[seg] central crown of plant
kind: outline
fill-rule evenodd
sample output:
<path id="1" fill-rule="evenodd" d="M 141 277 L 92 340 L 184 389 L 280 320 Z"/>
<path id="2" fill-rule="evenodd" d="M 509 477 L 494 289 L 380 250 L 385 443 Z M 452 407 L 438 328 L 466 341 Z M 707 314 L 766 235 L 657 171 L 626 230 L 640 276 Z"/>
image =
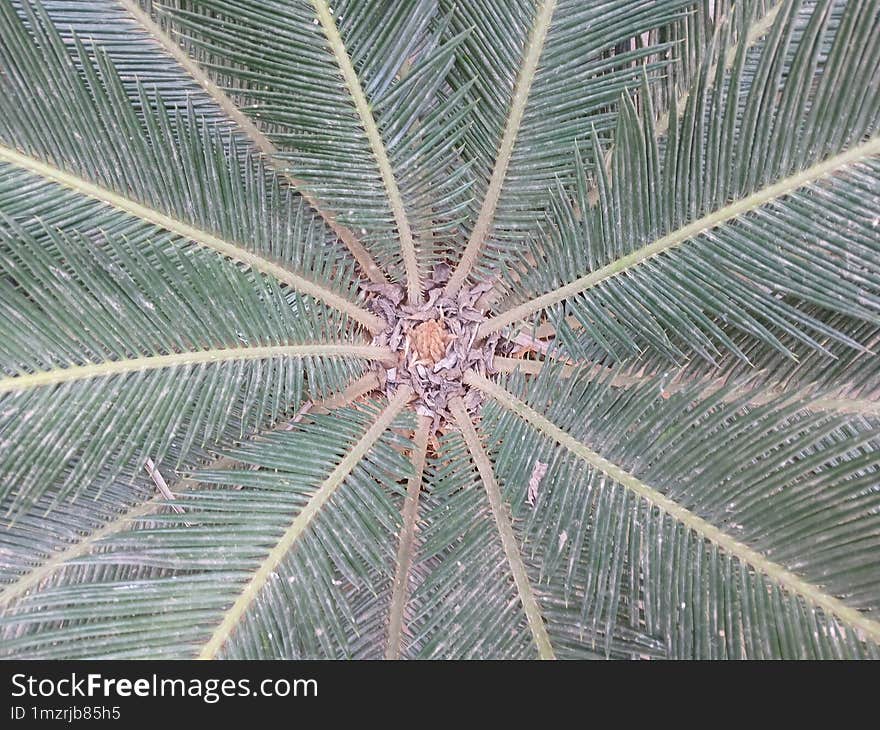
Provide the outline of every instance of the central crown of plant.
<path id="1" fill-rule="evenodd" d="M 370 301 L 371 309 L 386 319 L 387 327 L 373 338 L 374 345 L 390 347 L 393 353 L 392 361 L 386 365 L 378 365 L 380 377 L 389 398 L 395 394 L 399 386 L 404 384 L 413 390 L 418 414 L 432 418 L 432 432 L 452 417 L 447 407 L 453 398 L 462 398 L 468 411 L 475 411 L 482 400 L 481 392 L 465 384 L 464 375 L 470 371 L 483 375 L 494 372 L 493 361 L 499 336 L 478 337 L 479 326 L 487 320 L 480 300 L 492 290 L 492 282 L 463 287 L 454 295 L 446 294 L 445 287 L 449 278 L 449 265 L 440 263 L 434 270 L 426 288 L 425 301 L 415 304 L 407 304 L 404 287 L 387 284 L 369 285 L 365 289 L 373 295 Z"/>

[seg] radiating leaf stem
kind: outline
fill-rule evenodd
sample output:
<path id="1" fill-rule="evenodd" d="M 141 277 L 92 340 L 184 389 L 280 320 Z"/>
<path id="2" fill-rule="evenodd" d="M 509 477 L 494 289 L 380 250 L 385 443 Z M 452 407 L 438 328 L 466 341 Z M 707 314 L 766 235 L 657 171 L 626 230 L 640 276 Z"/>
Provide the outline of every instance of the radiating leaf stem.
<path id="1" fill-rule="evenodd" d="M 451 297 L 458 292 L 469 274 L 492 227 L 497 206 L 505 180 L 533 82 L 556 6 L 556 0 L 542 0 L 537 10 L 529 39 L 525 48 L 522 63 L 514 90 L 507 119 L 496 157 L 494 167 L 478 217 L 461 258 L 446 287 L 446 294 Z"/>
<path id="2" fill-rule="evenodd" d="M 413 237 L 403 201 L 388 155 L 369 102 L 364 92 L 345 45 L 340 35 L 328 3 L 324 0 L 311 0 L 357 111 L 379 169 L 396 225 L 400 242 L 406 274 L 408 298 L 411 303 L 420 303 L 422 289 Z"/>
<path id="3" fill-rule="evenodd" d="M 391 660 L 400 659 L 405 607 L 408 599 L 408 584 L 414 555 L 420 491 L 422 486 L 429 432 L 432 421 L 428 416 L 421 416 L 413 438 L 413 446 L 410 458 L 414 469 L 414 474 L 408 480 L 403 512 L 403 523 L 401 528 L 389 615 L 389 627 L 385 658 Z"/>
<path id="4" fill-rule="evenodd" d="M 239 129 L 265 157 L 268 163 L 278 172 L 285 177 L 344 243 L 370 280 L 377 283 L 387 283 L 387 277 L 352 231 L 337 220 L 333 212 L 310 194 L 305 183 L 292 175 L 284 162 L 277 157 L 278 149 L 254 123 L 187 53 L 180 45 L 176 42 L 133 0 L 118 0 L 138 22 L 191 77 L 198 83 L 228 117 L 235 122 Z"/>
<path id="5" fill-rule="evenodd" d="M 367 345 L 323 344 L 308 344 L 223 348 L 143 357 L 61 368 L 15 376 L 0 378 L 0 394 L 7 392 L 18 392 L 61 383 L 109 376 L 124 373 L 210 363 L 289 357 L 295 358 L 331 356 L 362 358 L 373 361 L 393 361 L 393 353 L 387 348 Z"/>
<path id="6" fill-rule="evenodd" d="M 592 272 L 556 289 L 510 309 L 484 322 L 478 330 L 478 336 L 485 337 L 511 324 L 528 318 L 540 311 L 596 286 L 606 280 L 624 273 L 648 259 L 678 246 L 710 230 L 835 172 L 849 165 L 856 163 L 880 152 L 880 136 L 874 136 L 865 142 L 840 153 L 702 217 Z"/>
<path id="7" fill-rule="evenodd" d="M 830 411 L 847 414 L 880 417 L 880 401 L 866 398 L 853 398 L 824 396 L 815 398 L 805 392 L 802 407 L 814 411 Z M 559 372 L 562 377 L 569 377 L 574 374 L 609 383 L 611 387 L 626 387 L 657 379 L 651 375 L 613 374 L 612 368 L 594 363 L 586 362 L 564 365 Z M 707 396 L 728 386 L 724 381 L 708 378 L 676 378 L 664 385 L 664 393 L 671 394 L 688 387 L 702 384 L 700 391 L 701 396 Z M 518 370 L 524 374 L 538 375 L 548 362 L 496 356 L 492 362 L 497 372 L 510 373 Z M 780 387 L 772 385 L 755 388 L 755 392 L 748 402 L 752 406 L 763 405 L 781 396 L 785 391 Z M 723 403 L 741 401 L 747 386 L 734 386 L 722 398 Z"/>
<path id="8" fill-rule="evenodd" d="M 226 241 L 208 232 L 199 229 L 86 180 L 0 144 L 0 162 L 6 162 L 27 170 L 39 176 L 109 205 L 133 216 L 183 237 L 243 264 L 256 271 L 267 274 L 301 292 L 319 300 L 356 320 L 374 333 L 383 330 L 386 322 L 380 317 L 360 307 L 321 285 L 306 279 L 277 263 L 250 251 L 237 244 Z"/>
<path id="9" fill-rule="evenodd" d="M 462 434 L 483 482 L 491 509 L 525 614 L 541 659 L 556 659 L 538 603 L 533 592 L 508 513 L 495 477 L 491 461 L 485 452 L 474 426 L 461 398 L 456 396 L 448 405 Z"/>
<path id="10" fill-rule="evenodd" d="M 490 396 L 538 430 L 589 464 L 686 527 L 769 578 L 781 587 L 798 595 L 873 641 L 880 644 L 880 622 L 873 620 L 778 564 L 766 558 L 755 550 L 740 542 L 600 455 L 543 416 L 500 386 L 473 371 L 465 373 L 465 382 Z"/>
<path id="11" fill-rule="evenodd" d="M 199 653 L 198 659 L 214 659 L 274 572 L 313 520 L 351 472 L 360 462 L 387 429 L 412 396 L 412 390 L 407 386 L 401 386 L 394 397 L 357 443 L 352 447 L 293 520 L 291 524 L 246 584 L 238 598 L 226 613 L 210 638 Z"/>

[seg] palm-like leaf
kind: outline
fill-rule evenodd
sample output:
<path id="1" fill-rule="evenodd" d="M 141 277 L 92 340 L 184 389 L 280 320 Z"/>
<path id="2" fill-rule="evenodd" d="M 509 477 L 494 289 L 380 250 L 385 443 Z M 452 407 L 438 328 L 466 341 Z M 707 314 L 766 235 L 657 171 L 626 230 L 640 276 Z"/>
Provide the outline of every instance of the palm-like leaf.
<path id="1" fill-rule="evenodd" d="M 880 413 L 876 351 L 880 329 L 880 94 L 880 3 L 869 1 L 574 2 L 546 0 L 272 2 L 0 0 L 0 653 L 17 657 L 395 658 L 876 657 L 880 654 Z M 429 363 L 407 317 L 431 319 L 436 333 L 458 332 Z M 449 407 L 435 412 L 422 388 L 440 388 Z"/>

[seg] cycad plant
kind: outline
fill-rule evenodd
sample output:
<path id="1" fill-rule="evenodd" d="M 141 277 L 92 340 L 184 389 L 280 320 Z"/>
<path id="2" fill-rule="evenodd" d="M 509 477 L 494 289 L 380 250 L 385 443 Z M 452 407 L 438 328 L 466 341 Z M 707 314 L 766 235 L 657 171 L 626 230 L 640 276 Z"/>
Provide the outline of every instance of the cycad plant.
<path id="1" fill-rule="evenodd" d="M 32 658 L 587 658 L 848 658 L 880 655 L 880 84 L 880 4 L 875 0 L 328 0 L 0 0 L 0 655 Z"/>

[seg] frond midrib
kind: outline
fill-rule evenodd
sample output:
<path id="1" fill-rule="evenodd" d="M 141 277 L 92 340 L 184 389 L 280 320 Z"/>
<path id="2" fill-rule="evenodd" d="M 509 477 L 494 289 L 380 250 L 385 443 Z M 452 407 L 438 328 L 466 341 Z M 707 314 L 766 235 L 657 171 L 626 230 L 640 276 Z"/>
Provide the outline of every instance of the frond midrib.
<path id="1" fill-rule="evenodd" d="M 598 269 L 554 290 L 538 296 L 491 318 L 479 327 L 478 336 L 485 337 L 509 325 L 526 319 L 538 312 L 599 285 L 606 280 L 620 275 L 649 259 L 679 246 L 698 236 L 731 220 L 754 210 L 851 165 L 880 153 L 880 134 L 864 142 L 740 199 L 675 230 L 627 255 L 621 257 Z"/>
<path id="2" fill-rule="evenodd" d="M 404 614 L 409 593 L 409 582 L 415 549 L 415 542 L 420 492 L 422 487 L 429 433 L 432 421 L 428 416 L 421 416 L 413 438 L 413 446 L 410 459 L 415 473 L 409 478 L 404 503 L 397 556 L 395 576 L 393 581 L 388 623 L 388 635 L 385 658 L 391 660 L 400 658 L 403 633 Z"/>
<path id="3" fill-rule="evenodd" d="M 375 283 L 387 283 L 387 277 L 353 231 L 339 222 L 334 215 L 325 205 L 310 194 L 305 183 L 292 175 L 286 164 L 277 157 L 279 150 L 271 141 L 180 45 L 173 40 L 134 0 L 119 0 L 122 5 L 153 38 L 206 93 L 265 157 L 266 161 L 291 184 L 345 244 L 368 278 Z"/>
<path id="4" fill-rule="evenodd" d="M 541 659 L 554 659 L 555 655 L 540 608 L 531 585 L 519 547 L 499 487 L 495 478 L 492 463 L 483 448 L 470 416 L 467 412 L 461 397 L 456 397 L 450 401 L 449 408 L 460 430 L 483 483 L 498 532 L 531 633 Z"/>
<path id="5" fill-rule="evenodd" d="M 365 94 L 327 2 L 323 0 L 311 0 L 317 15 L 364 129 L 382 179 L 397 229 L 404 263 L 409 301 L 414 304 L 420 302 L 422 290 L 413 236 L 404 204 L 388 154 L 369 102 Z"/>
<path id="6" fill-rule="evenodd" d="M 522 63 L 514 89 L 507 118 L 496 156 L 493 171 L 475 224 L 461 258 L 446 286 L 446 296 L 454 296 L 461 287 L 469 274 L 491 229 L 509 165 L 514 149 L 530 92 L 556 6 L 556 0 L 544 0 L 536 13 L 534 23 L 524 51 Z"/>
<path id="7" fill-rule="evenodd" d="M 781 565 L 766 558 L 760 553 L 726 533 L 592 450 L 500 386 L 470 370 L 465 376 L 465 382 L 478 389 L 527 422 L 542 434 L 556 442 L 636 495 L 662 511 L 681 524 L 764 575 L 780 587 L 801 597 L 811 604 L 836 617 L 843 623 L 880 645 L 880 622 L 870 619 L 861 612 L 790 571 Z"/>
<path id="8" fill-rule="evenodd" d="M 107 361 L 0 378 L 0 393 L 16 393 L 40 387 L 50 386 L 62 383 L 110 376 L 118 374 L 202 364 L 275 358 L 280 357 L 298 358 L 309 357 L 352 357 L 375 361 L 388 361 L 394 358 L 390 349 L 371 345 L 325 344 L 311 344 L 236 347 L 202 350 Z"/>
<path id="9" fill-rule="evenodd" d="M 865 398 L 853 398 L 814 394 L 804 390 L 802 407 L 814 411 L 827 411 L 845 414 L 880 417 L 880 400 Z M 627 387 L 653 380 L 660 382 L 659 376 L 649 375 L 614 374 L 612 368 L 594 363 L 563 364 L 559 372 L 562 377 L 569 377 L 575 373 L 579 376 L 607 383 L 612 387 Z M 522 359 L 498 356 L 492 361 L 497 372 L 512 373 L 518 370 L 527 375 L 539 375 L 548 361 Z M 664 385 L 664 392 L 671 394 L 688 387 L 703 384 L 699 391 L 701 396 L 707 396 L 729 386 L 712 378 L 674 380 Z M 767 384 L 754 389 L 756 394 L 748 400 L 749 405 L 755 406 L 764 405 L 786 392 L 779 385 Z M 746 394 L 745 386 L 732 386 L 722 398 L 723 403 L 740 401 Z"/>
<path id="10" fill-rule="evenodd" d="M 267 274 L 300 292 L 308 295 L 349 316 L 372 332 L 381 331 L 385 326 L 384 320 L 323 286 L 307 279 L 276 262 L 247 250 L 238 244 L 228 242 L 213 234 L 195 227 L 103 187 L 4 145 L 0 145 L 0 162 L 5 162 L 35 174 L 80 194 L 97 200 L 143 221 L 162 228 L 205 247 L 261 273 Z"/>
<path id="11" fill-rule="evenodd" d="M 361 461 L 386 430 L 411 397 L 413 391 L 407 386 L 401 386 L 392 400 L 314 493 L 309 501 L 296 515 L 290 525 L 255 571 L 232 605 L 224 615 L 209 639 L 200 650 L 198 659 L 213 659 L 222 648 L 268 580 L 311 523 L 351 472 Z"/>

